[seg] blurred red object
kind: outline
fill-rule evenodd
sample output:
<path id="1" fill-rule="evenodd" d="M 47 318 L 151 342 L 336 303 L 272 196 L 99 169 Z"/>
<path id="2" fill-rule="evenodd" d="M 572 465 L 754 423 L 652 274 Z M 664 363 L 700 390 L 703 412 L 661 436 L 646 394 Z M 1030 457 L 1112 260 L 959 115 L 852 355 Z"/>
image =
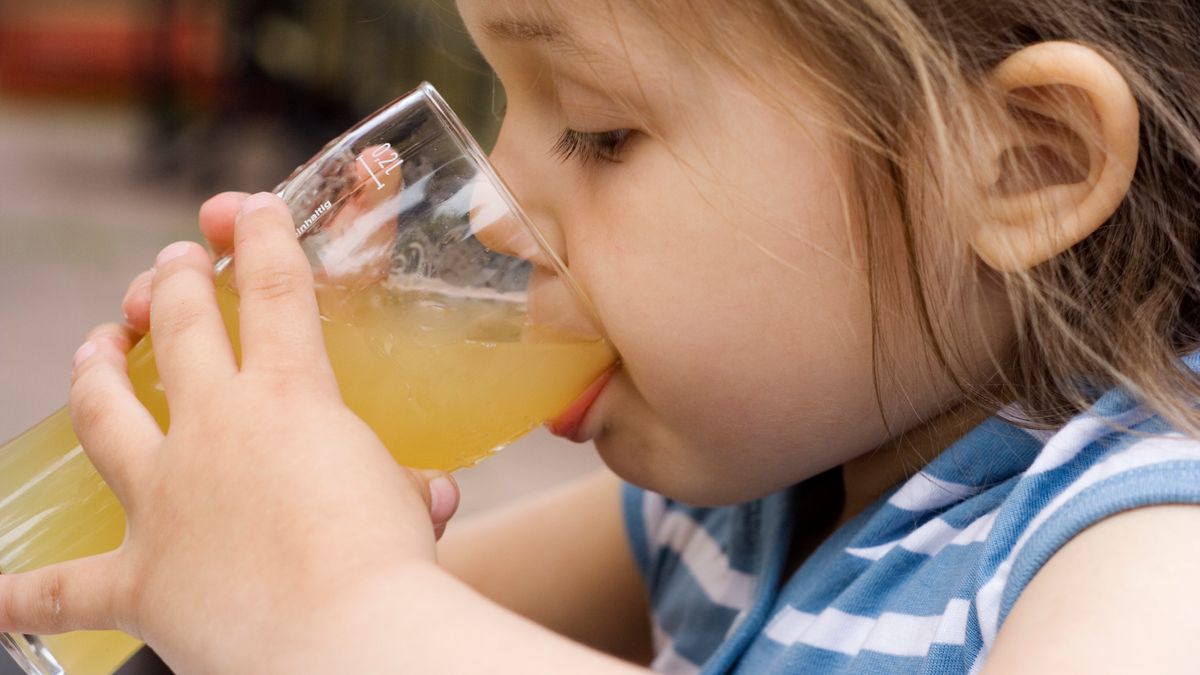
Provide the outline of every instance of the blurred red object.
<path id="1" fill-rule="evenodd" d="M 156 82 L 168 79 L 194 102 L 212 101 L 222 72 L 222 18 L 212 6 L 196 7 L 180 2 L 165 20 L 145 10 L 146 2 L 132 3 L 106 3 L 102 8 L 85 2 L 66 8 L 8 10 L 0 19 L 0 91 L 13 95 L 76 96 L 114 98 L 137 97 Z"/>

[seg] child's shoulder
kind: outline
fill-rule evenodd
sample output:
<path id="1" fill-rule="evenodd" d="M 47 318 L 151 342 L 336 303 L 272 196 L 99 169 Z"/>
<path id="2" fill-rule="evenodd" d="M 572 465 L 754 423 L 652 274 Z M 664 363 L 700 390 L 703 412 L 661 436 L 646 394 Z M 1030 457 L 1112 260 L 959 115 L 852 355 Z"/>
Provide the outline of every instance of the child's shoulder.
<path id="1" fill-rule="evenodd" d="M 1200 504 L 1200 441 L 1184 433 L 1118 388 L 1104 394 L 1090 409 L 1051 433 L 1031 432 L 1044 442 L 1027 468 L 1023 470 L 995 516 L 994 533 L 987 539 L 993 556 L 1004 555 L 979 593 L 981 631 L 989 645 L 1019 596 L 1041 567 L 1064 545 L 1092 525 L 1114 514 L 1141 507 L 1173 503 Z"/>
<path id="2" fill-rule="evenodd" d="M 803 484 L 745 505 L 697 509 L 627 485 L 623 500 L 632 549 L 650 588 L 655 609 L 658 664 L 753 663 L 758 672 L 771 672 L 770 662 L 825 664 L 841 659 L 865 672 L 886 672 L 918 658 L 959 663 L 965 673 L 989 649 L 1014 602 L 1040 568 L 1061 547 L 1092 524 L 1123 510 L 1163 503 L 1200 503 L 1200 441 L 1187 437 L 1117 389 L 1099 398 L 1093 408 L 1054 431 L 1031 430 L 1018 423 L 1020 411 L 1010 407 L 980 425 L 832 535 L 789 580 L 780 578 L 791 504 Z M 891 640 L 897 632 L 916 636 L 916 643 Z"/>

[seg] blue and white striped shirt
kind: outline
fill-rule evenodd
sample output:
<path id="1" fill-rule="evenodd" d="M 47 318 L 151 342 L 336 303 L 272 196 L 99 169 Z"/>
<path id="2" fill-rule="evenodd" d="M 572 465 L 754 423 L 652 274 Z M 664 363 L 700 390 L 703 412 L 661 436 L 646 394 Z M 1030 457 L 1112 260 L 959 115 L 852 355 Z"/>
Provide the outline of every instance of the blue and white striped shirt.
<path id="1" fill-rule="evenodd" d="M 789 548 L 791 506 L 805 483 L 744 505 L 716 508 L 693 508 L 628 485 L 623 492 L 625 518 L 634 554 L 650 590 L 656 653 L 653 669 L 666 673 L 978 673 L 1017 597 L 1049 557 L 1087 526 L 1117 512 L 1155 503 L 1200 503 L 1200 442 L 1183 436 L 1120 390 L 1112 390 L 1056 432 L 1032 432 L 993 416 L 954 443 L 910 479 L 892 489 L 825 540 L 789 579 L 780 579 Z M 1193 353 L 1184 360 L 1195 369 L 1200 359 Z"/>

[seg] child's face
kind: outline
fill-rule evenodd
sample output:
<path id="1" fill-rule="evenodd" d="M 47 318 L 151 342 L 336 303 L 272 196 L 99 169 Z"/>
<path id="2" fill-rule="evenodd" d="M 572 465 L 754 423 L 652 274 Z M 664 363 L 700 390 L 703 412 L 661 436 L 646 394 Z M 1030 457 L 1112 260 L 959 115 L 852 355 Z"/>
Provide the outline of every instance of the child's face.
<path id="1" fill-rule="evenodd" d="M 606 463 L 629 481 L 696 504 L 723 503 L 752 498 L 793 483 L 873 449 L 888 439 L 875 400 L 871 351 L 871 315 L 865 258 L 844 218 L 836 176 L 842 173 L 829 132 L 805 121 L 813 102 L 794 92 L 790 118 L 762 101 L 752 89 L 716 62 L 697 62 L 620 1 L 560 0 L 458 0 L 467 25 L 506 88 L 509 105 L 492 160 L 594 302 L 623 364 L 590 410 L 581 433 L 593 438 Z M 909 385 L 904 405 L 887 412 L 894 432 L 948 406 L 950 387 L 917 371 L 917 358 L 897 365 Z M 585 149 L 563 162 L 551 150 L 566 128 L 581 132 L 634 130 L 618 147 L 608 138 L 611 159 L 584 160 Z M 556 32 L 523 24 L 543 24 L 551 3 Z"/>

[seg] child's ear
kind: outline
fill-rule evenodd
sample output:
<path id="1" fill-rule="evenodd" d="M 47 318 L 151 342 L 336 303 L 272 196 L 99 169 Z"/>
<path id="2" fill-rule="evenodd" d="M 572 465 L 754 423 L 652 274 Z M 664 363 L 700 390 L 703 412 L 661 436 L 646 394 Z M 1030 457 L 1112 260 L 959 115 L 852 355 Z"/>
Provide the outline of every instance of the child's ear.
<path id="1" fill-rule="evenodd" d="M 984 188 L 989 220 L 978 225 L 969 242 L 983 261 L 1000 272 L 1024 270 L 1050 259 L 1090 235 L 1113 214 L 1129 190 L 1138 156 L 1139 108 L 1125 79 L 1109 61 L 1088 46 L 1066 42 L 1045 42 L 1026 47 L 1006 59 L 990 73 L 989 83 L 1005 100 L 1004 118 L 996 127 L 998 144 L 980 160 L 989 164 L 985 172 L 993 182 Z"/>

